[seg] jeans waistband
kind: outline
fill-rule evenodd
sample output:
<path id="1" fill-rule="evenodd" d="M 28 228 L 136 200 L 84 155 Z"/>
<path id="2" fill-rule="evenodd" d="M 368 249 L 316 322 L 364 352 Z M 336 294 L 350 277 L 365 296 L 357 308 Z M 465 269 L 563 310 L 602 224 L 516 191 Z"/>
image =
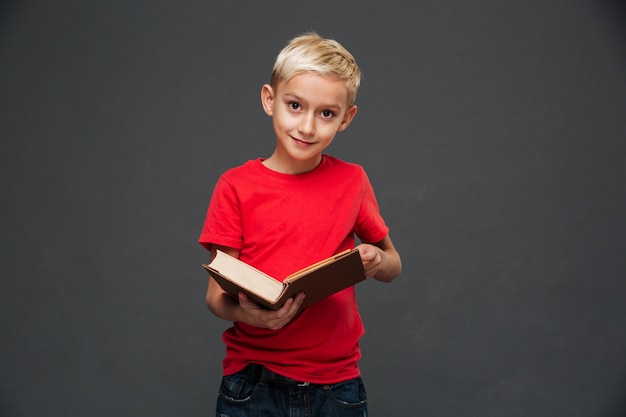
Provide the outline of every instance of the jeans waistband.
<path id="1" fill-rule="evenodd" d="M 248 382 L 254 383 L 263 382 L 269 382 L 282 385 L 297 387 L 307 387 L 317 385 L 307 382 L 294 380 L 271 371 L 264 366 L 259 364 L 249 364 L 245 369 Z"/>

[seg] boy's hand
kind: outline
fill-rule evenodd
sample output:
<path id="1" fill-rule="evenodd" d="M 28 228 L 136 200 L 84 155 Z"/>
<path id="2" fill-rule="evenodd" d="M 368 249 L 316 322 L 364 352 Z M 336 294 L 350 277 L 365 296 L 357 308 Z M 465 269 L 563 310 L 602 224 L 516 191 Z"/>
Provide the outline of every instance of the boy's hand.
<path id="1" fill-rule="evenodd" d="M 362 260 L 365 271 L 367 277 L 373 277 L 379 281 L 390 282 L 394 280 L 401 272 L 401 259 L 392 242 L 388 234 L 382 241 L 371 244 L 363 243 L 357 246 Z"/>
<path id="2" fill-rule="evenodd" d="M 278 311 L 270 310 L 260 306 L 252 300 L 248 298 L 244 292 L 238 293 L 239 303 L 243 317 L 241 321 L 254 326 L 268 329 L 277 330 L 283 327 L 291 321 L 296 315 L 305 297 L 304 293 L 300 293 L 294 298 L 288 299 L 284 305 Z"/>
<path id="3" fill-rule="evenodd" d="M 373 245 L 369 244 L 362 244 L 357 247 L 359 251 L 365 272 L 366 277 L 372 277 L 376 275 L 380 268 L 382 261 L 381 249 Z"/>

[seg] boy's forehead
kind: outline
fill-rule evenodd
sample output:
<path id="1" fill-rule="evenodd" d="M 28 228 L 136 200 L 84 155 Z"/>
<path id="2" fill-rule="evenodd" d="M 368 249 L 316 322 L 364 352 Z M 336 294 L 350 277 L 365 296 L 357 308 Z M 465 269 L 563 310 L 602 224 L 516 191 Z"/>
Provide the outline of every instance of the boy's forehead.
<path id="1" fill-rule="evenodd" d="M 311 72 L 299 73 L 288 80 L 280 80 L 276 86 L 277 93 L 293 96 L 302 99 L 308 99 L 323 100 L 326 104 L 340 107 L 346 107 L 348 94 L 348 89 L 345 81 L 338 78 L 331 77 Z"/>

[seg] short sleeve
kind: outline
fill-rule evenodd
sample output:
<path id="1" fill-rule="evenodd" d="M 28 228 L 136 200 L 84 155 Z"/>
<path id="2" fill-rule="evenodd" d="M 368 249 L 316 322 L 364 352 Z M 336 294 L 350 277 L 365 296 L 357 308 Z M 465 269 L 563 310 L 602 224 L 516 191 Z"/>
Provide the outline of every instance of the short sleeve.
<path id="1" fill-rule="evenodd" d="M 212 195 L 199 241 L 201 245 L 208 249 L 211 244 L 215 244 L 240 249 L 242 245 L 242 232 L 241 213 L 238 196 L 234 187 L 222 177 L 218 180 Z"/>
<path id="2" fill-rule="evenodd" d="M 380 241 L 387 236 L 389 229 L 380 213 L 379 206 L 373 188 L 365 171 L 362 171 L 361 186 L 361 203 L 356 226 L 356 234 L 363 242 L 375 243 Z"/>

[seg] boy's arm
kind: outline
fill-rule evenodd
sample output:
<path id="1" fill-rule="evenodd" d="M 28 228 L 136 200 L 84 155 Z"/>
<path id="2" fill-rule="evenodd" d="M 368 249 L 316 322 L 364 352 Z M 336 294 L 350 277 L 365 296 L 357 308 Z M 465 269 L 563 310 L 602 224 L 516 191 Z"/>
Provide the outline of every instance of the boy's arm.
<path id="1" fill-rule="evenodd" d="M 373 277 L 379 281 L 390 282 L 396 278 L 401 272 L 401 260 L 399 254 L 396 250 L 388 234 L 384 239 L 379 242 L 371 244 L 365 243 L 356 246 L 359 250 L 365 271 L 367 277 Z"/>
<path id="2" fill-rule="evenodd" d="M 214 315 L 228 321 L 235 322 L 243 322 L 254 326 L 276 330 L 282 328 L 294 318 L 304 298 L 304 294 L 300 294 L 294 298 L 288 300 L 282 308 L 276 311 L 266 309 L 261 307 L 251 300 L 243 293 L 239 293 L 239 299 L 235 300 L 229 295 L 223 291 L 219 285 L 213 278 L 209 276 L 206 297 L 206 302 L 209 309 Z M 218 249 L 234 257 L 239 258 L 239 250 L 223 246 L 211 245 L 211 260 L 214 258 Z"/>

